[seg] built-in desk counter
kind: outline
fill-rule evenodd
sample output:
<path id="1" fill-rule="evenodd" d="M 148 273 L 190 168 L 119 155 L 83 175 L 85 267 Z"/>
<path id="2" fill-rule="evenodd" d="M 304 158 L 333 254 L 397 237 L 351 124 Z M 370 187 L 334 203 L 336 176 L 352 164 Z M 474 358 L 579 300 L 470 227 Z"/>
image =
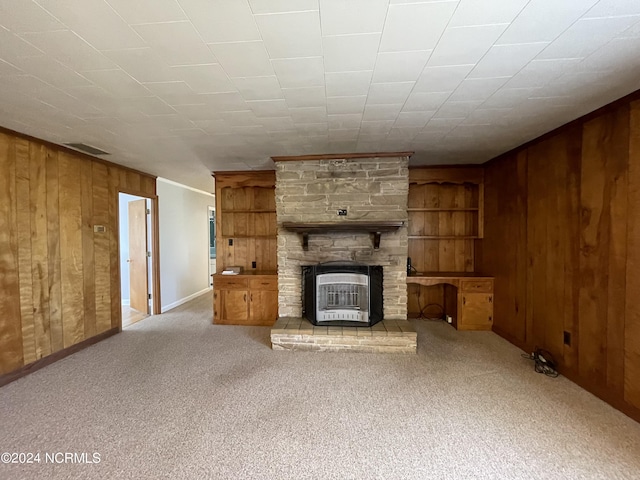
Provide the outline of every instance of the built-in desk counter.
<path id="1" fill-rule="evenodd" d="M 445 292 L 444 313 L 452 317 L 452 325 L 459 330 L 491 330 L 493 319 L 493 277 L 464 272 L 420 272 L 407 276 L 407 284 L 417 284 L 427 286 L 445 284 Z M 446 301 L 453 297 L 455 301 Z"/>

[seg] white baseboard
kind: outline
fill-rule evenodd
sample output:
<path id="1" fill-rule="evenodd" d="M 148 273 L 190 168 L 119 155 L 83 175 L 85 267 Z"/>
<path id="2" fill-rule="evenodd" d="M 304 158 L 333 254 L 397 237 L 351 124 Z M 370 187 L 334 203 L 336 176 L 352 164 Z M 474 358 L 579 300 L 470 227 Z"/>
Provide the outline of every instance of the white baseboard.
<path id="1" fill-rule="evenodd" d="M 161 306 L 161 311 L 164 313 L 185 303 L 212 290 L 212 287 L 209 287 L 190 295 L 170 304 Z"/>

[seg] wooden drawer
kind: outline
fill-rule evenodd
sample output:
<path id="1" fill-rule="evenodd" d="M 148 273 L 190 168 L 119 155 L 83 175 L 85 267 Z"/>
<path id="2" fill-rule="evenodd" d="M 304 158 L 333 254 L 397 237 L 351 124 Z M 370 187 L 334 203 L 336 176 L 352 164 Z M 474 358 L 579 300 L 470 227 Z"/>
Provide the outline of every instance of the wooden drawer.
<path id="1" fill-rule="evenodd" d="M 214 289 L 221 289 L 225 290 L 234 289 L 246 289 L 248 285 L 247 278 L 237 278 L 233 276 L 218 276 L 218 275 L 214 277 Z"/>
<path id="2" fill-rule="evenodd" d="M 464 292 L 493 293 L 493 281 L 488 279 L 486 280 L 461 280 L 461 290 Z"/>
<path id="3" fill-rule="evenodd" d="M 278 291 L 278 283 L 277 276 L 268 277 L 264 277 L 256 278 L 249 278 L 249 288 L 252 290 L 263 290 Z"/>

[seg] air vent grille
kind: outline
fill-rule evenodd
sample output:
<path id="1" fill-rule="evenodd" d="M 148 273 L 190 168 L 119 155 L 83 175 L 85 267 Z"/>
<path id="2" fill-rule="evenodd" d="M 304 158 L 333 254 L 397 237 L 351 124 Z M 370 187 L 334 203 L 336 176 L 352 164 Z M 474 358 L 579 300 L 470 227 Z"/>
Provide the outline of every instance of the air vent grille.
<path id="1" fill-rule="evenodd" d="M 65 143 L 64 145 L 79 151 L 92 155 L 110 155 L 109 153 L 95 147 L 82 143 Z"/>

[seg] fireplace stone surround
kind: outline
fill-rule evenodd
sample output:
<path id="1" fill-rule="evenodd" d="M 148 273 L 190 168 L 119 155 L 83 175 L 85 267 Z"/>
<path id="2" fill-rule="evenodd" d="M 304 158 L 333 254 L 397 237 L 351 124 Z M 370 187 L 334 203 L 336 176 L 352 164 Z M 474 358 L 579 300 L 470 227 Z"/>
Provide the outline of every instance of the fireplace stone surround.
<path id="1" fill-rule="evenodd" d="M 383 316 L 385 320 L 407 320 L 406 262 L 408 249 L 407 227 L 408 169 L 408 155 L 385 155 L 362 158 L 318 158 L 293 161 L 283 161 L 276 158 L 276 207 L 278 230 L 277 250 L 278 262 L 278 293 L 280 318 L 302 318 L 302 266 L 332 261 L 349 261 L 372 266 L 379 265 L 383 267 Z M 381 234 L 376 249 L 369 231 L 330 231 L 310 234 L 307 239 L 307 251 L 303 247 L 303 238 L 297 233 L 284 227 L 285 223 L 333 223 L 342 225 L 346 222 L 404 222 L 399 228 Z M 346 210 L 347 216 L 338 216 L 338 210 Z"/>

